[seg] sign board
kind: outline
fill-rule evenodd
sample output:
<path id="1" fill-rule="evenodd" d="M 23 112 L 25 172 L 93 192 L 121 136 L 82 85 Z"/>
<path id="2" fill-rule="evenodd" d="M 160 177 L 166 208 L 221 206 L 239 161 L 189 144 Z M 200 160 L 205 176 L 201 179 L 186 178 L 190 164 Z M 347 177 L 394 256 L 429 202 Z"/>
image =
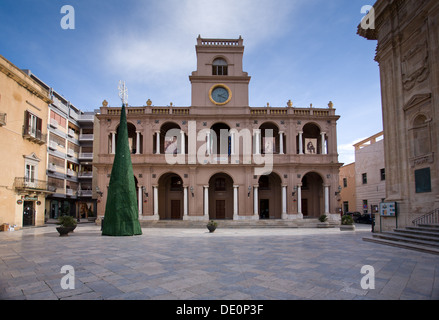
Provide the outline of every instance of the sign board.
<path id="1" fill-rule="evenodd" d="M 384 203 L 380 203 L 380 216 L 387 217 L 396 217 L 397 215 L 397 203 L 395 202 L 382 202 Z"/>

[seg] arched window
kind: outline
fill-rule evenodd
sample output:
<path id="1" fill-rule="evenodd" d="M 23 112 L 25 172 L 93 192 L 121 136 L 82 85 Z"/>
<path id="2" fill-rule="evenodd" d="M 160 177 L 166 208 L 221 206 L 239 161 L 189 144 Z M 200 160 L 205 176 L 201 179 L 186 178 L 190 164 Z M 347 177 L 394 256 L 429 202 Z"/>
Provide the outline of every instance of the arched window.
<path id="1" fill-rule="evenodd" d="M 224 59 L 218 58 L 219 59 L 215 59 L 213 63 L 213 69 L 212 73 L 213 75 L 226 76 L 228 75 L 228 65 L 226 61 Z"/>
<path id="2" fill-rule="evenodd" d="M 426 115 L 418 115 L 415 119 L 413 123 L 412 134 L 413 138 L 412 139 L 413 143 L 412 144 L 413 155 L 416 157 L 425 155 L 431 153 L 431 148 L 429 130 L 427 119 Z"/>

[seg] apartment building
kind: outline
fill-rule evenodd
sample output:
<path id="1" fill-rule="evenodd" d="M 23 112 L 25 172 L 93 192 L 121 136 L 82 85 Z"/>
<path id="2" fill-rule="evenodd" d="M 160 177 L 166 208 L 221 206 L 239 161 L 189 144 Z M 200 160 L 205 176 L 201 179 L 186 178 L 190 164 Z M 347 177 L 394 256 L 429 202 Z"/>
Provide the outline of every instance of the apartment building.
<path id="1" fill-rule="evenodd" d="M 92 164 L 93 156 L 93 144 L 94 134 L 93 127 L 95 114 L 92 112 L 84 113 L 51 87 L 46 84 L 29 70 L 24 71 L 48 91 L 53 102 L 49 106 L 47 125 L 48 136 L 47 141 L 47 182 L 55 188 L 55 192 L 46 197 L 47 219 L 56 219 L 61 215 L 70 215 L 82 219 L 94 219 L 96 215 L 96 200 L 93 200 L 92 186 L 93 170 Z"/>

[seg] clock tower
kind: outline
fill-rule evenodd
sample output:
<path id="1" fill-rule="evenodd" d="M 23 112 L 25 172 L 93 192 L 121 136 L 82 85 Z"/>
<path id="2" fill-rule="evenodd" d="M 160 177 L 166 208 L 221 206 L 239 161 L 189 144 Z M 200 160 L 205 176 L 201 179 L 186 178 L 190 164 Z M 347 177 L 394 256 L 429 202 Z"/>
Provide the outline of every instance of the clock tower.
<path id="1" fill-rule="evenodd" d="M 197 70 L 189 77 L 192 85 L 192 107 L 217 107 L 221 108 L 238 107 L 249 107 L 249 93 L 248 88 L 251 77 L 243 70 L 243 59 L 244 47 L 242 38 L 236 39 L 205 39 L 199 36 L 197 40 L 196 50 L 197 56 Z"/>

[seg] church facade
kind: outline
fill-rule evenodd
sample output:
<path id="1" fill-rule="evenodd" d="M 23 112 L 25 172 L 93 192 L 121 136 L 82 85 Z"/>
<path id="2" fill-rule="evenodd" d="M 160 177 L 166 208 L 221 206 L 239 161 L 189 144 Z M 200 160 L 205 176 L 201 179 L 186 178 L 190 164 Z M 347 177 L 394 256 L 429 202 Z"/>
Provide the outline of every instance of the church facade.
<path id="1" fill-rule="evenodd" d="M 326 108 L 296 108 L 290 100 L 285 107 L 249 107 L 249 87 L 251 78 L 243 69 L 244 46 L 243 39 L 206 39 L 198 37 L 196 46 L 197 68 L 189 78 L 192 86 L 192 102 L 190 107 L 167 106 L 163 107 L 154 106 L 149 99 L 145 106 L 127 108 L 128 133 L 138 198 L 139 220 L 229 220 L 296 219 L 317 218 L 324 213 L 333 221 L 339 221 L 339 167 L 337 148 L 337 117 L 331 101 Z M 99 146 L 93 163 L 97 170 L 96 188 L 98 200 L 98 219 L 104 215 L 107 193 L 115 151 L 121 108 L 111 108 L 105 100 L 97 117 L 99 124 Z"/>

